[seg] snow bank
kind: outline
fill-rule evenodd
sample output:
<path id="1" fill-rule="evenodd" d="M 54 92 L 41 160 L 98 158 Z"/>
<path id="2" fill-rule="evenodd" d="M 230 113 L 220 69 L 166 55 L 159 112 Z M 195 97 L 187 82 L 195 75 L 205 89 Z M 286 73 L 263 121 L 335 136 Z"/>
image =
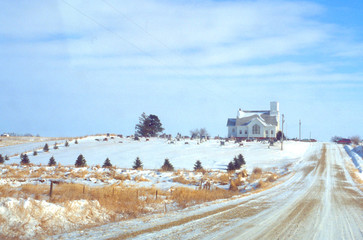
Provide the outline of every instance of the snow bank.
<path id="1" fill-rule="evenodd" d="M 344 148 L 350 157 L 351 157 L 352 161 L 357 169 L 358 169 L 360 173 L 362 173 L 362 169 L 360 165 L 361 157 L 354 151 L 352 151 L 352 148 L 350 146 L 346 145 L 345 144 Z"/>
<path id="2" fill-rule="evenodd" d="M 71 201 L 64 205 L 62 205 L 31 199 L 0 198 L 0 238 L 5 237 L 9 238 L 30 239 L 41 238 L 45 236 L 74 230 L 84 225 L 90 225 L 111 220 L 110 219 L 110 215 L 103 209 L 99 205 L 98 201 L 89 201 L 83 200 Z"/>

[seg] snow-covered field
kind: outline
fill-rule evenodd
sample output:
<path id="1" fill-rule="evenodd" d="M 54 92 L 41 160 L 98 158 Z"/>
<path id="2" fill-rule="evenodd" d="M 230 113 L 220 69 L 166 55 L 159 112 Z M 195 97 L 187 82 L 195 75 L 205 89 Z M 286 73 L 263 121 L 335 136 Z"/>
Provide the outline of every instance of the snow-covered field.
<path id="1" fill-rule="evenodd" d="M 0 154 L 10 156 L 27 152 L 31 163 L 44 165 L 48 164 L 50 156 L 53 156 L 57 162 L 65 166 L 74 164 L 79 154 L 84 156 L 89 166 L 102 165 L 107 157 L 110 159 L 112 164 L 122 168 L 131 168 L 136 157 L 140 157 L 145 169 L 159 169 L 167 157 L 176 169 L 187 169 L 192 170 L 196 160 L 200 160 L 206 169 L 225 169 L 227 164 L 236 156 L 241 153 L 245 158 L 247 162 L 247 166 L 250 170 L 257 166 L 262 168 L 279 167 L 293 162 L 305 152 L 310 143 L 294 142 L 284 142 L 284 151 L 280 151 L 280 145 L 277 144 L 269 149 L 267 144 L 251 142 L 243 144 L 246 146 L 240 147 L 238 143 L 228 142 L 224 146 L 220 146 L 220 140 L 210 140 L 199 144 L 199 140 L 188 140 L 174 141 L 174 144 L 170 144 L 168 140 L 156 138 L 150 138 L 148 142 L 144 137 L 139 142 L 129 138 L 124 138 L 114 137 L 114 139 L 107 137 L 108 141 L 102 141 L 106 136 L 98 136 L 79 139 L 76 145 L 72 140 L 69 147 L 64 147 L 64 142 L 58 142 L 59 149 L 53 149 L 54 142 L 48 142 L 50 151 L 45 153 L 42 150 L 45 143 L 35 143 L 24 144 L 0 148 Z M 18 163 L 21 161 L 18 155 L 10 158 L 7 164 Z M 37 149 L 38 155 L 33 157 L 33 150 Z"/>
<path id="2" fill-rule="evenodd" d="M 290 172 L 294 165 L 299 162 L 306 151 L 314 143 L 290 142 L 284 142 L 284 151 L 280 151 L 280 145 L 276 144 L 269 149 L 266 143 L 252 142 L 246 143 L 242 146 L 233 142 L 227 142 L 222 147 L 219 140 L 211 140 L 204 142 L 197 140 L 183 140 L 171 142 L 165 139 L 153 138 L 148 139 L 142 138 L 138 141 L 128 138 L 97 136 L 86 137 L 78 140 L 78 145 L 71 141 L 69 147 L 64 147 L 64 141 L 58 141 L 58 149 L 53 149 L 54 142 L 48 142 L 50 151 L 44 153 L 42 149 L 45 143 L 28 143 L 0 148 L 0 154 L 11 156 L 0 169 L 1 178 L 0 187 L 10 187 L 15 190 L 22 191 L 21 187 L 31 184 L 45 187 L 49 186 L 50 180 L 60 180 L 67 183 L 78 183 L 89 187 L 100 186 L 114 186 L 155 188 L 165 191 L 182 186 L 195 189 L 201 180 L 210 181 L 213 187 L 229 189 L 228 177 L 225 184 L 217 180 L 226 174 L 226 166 L 237 154 L 242 154 L 246 162 L 245 168 L 250 176 L 255 167 L 262 168 L 264 172 L 268 172 L 265 178 L 270 175 L 279 176 Z M 13 195 L 0 198 L 0 231 L 4 236 L 18 238 L 31 239 L 73 230 L 85 226 L 109 222 L 113 215 L 96 201 L 86 200 L 74 200 L 63 203 L 49 202 L 46 193 L 40 196 L 12 193 Z M 178 209 L 177 205 L 169 200 L 165 195 L 160 194 L 163 201 L 151 206 L 147 206 L 149 213 L 156 213 L 168 209 Z M 260 179 L 251 180 L 243 177 L 243 185 L 238 187 L 241 193 L 252 190 Z M 27 153 L 33 166 L 29 167 L 19 166 L 19 153 Z M 165 159 L 169 159 L 177 172 L 160 172 L 159 170 Z M 74 168 L 74 164 L 79 154 L 83 154 L 89 167 L 81 168 Z M 196 160 L 200 160 L 207 173 L 191 171 Z M 140 158 L 144 166 L 144 170 L 131 170 L 136 157 Z M 101 167 L 107 157 L 116 168 L 106 169 Z M 46 167 L 52 155 L 60 165 L 53 167 Z M 177 177 L 184 181 L 175 181 Z M 33 156 L 34 149 L 38 154 Z"/>

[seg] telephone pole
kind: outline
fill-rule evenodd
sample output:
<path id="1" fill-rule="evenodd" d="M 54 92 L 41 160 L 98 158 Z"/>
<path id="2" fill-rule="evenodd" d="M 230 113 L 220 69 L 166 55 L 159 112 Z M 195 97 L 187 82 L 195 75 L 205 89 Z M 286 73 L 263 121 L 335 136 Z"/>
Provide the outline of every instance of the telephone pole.
<path id="1" fill-rule="evenodd" d="M 283 146 L 284 136 L 284 132 L 283 128 L 285 120 L 284 119 L 284 114 L 282 114 L 282 122 L 281 120 L 282 125 L 282 129 L 281 144 L 281 152 L 283 150 Z"/>

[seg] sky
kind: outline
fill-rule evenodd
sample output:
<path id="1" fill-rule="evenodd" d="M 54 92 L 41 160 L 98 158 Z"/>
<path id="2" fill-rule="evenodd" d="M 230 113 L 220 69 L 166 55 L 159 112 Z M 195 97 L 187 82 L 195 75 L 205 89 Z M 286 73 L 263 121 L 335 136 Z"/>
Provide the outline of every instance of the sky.
<path id="1" fill-rule="evenodd" d="M 246 110 L 268 110 L 271 101 L 279 101 L 280 112 L 284 114 L 286 135 L 291 138 L 299 136 L 299 119 L 302 123 L 302 138 L 314 138 L 326 142 L 334 135 L 346 137 L 357 135 L 363 137 L 363 1 L 296 1 L 270 0 L 266 1 L 176 0 L 100 0 L 90 1 L 70 0 L 48 1 L 22 1 L 2 0 L 0 4 L 0 117 L 0 132 L 30 133 L 45 136 L 80 136 L 101 133 L 133 134 L 141 113 L 157 115 L 165 129 L 164 133 L 189 135 L 190 130 L 205 127 L 212 136 L 227 136 L 227 119 L 235 117 L 239 108 Z"/>

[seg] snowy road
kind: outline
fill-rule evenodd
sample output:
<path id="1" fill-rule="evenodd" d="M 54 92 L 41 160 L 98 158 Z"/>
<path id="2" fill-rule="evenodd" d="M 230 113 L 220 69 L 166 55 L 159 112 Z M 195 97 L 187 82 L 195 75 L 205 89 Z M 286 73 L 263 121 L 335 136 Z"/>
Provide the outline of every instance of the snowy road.
<path id="1" fill-rule="evenodd" d="M 142 219 L 135 222 L 125 222 L 121 225 L 110 225 L 79 234 L 67 236 L 72 238 L 123 239 L 127 238 L 140 239 L 363 239 L 363 194 L 355 185 L 345 167 L 344 160 L 347 156 L 341 147 L 334 144 L 316 144 L 308 150 L 307 154 L 294 165 L 295 173 L 287 177 L 283 183 L 268 190 L 237 199 L 210 208 L 206 207 L 175 215 L 167 214 L 159 216 L 155 219 Z M 99 232 L 104 232 L 100 238 Z"/>

